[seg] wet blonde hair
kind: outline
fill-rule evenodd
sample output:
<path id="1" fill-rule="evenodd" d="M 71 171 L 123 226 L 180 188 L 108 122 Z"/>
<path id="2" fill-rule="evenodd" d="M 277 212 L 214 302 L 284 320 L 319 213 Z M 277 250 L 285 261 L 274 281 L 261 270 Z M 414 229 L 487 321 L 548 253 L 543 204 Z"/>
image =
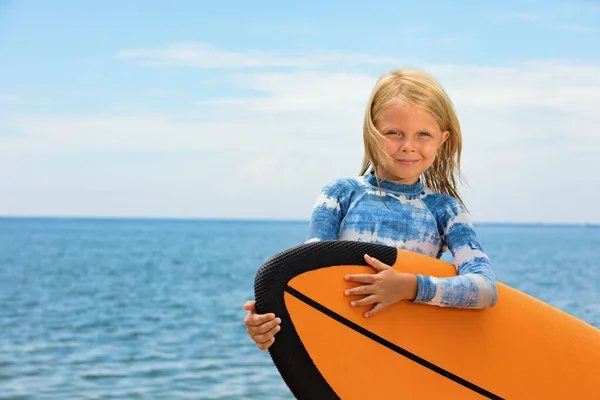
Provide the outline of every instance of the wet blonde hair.
<path id="1" fill-rule="evenodd" d="M 433 165 L 423 173 L 421 178 L 425 186 L 437 192 L 455 197 L 464 205 L 457 188 L 457 183 L 464 181 L 460 169 L 460 162 L 462 146 L 462 139 L 460 125 L 452 103 L 442 86 L 432 77 L 421 71 L 409 69 L 401 69 L 382 75 L 378 80 L 371 94 L 365 115 L 363 131 L 364 148 L 365 152 L 360 174 L 364 176 L 371 167 L 378 180 L 378 168 L 386 158 L 392 158 L 386 153 L 383 133 L 378 131 L 374 123 L 389 106 L 406 105 L 420 107 L 431 114 L 437 122 L 442 132 L 449 131 L 449 137 L 439 148 Z"/>

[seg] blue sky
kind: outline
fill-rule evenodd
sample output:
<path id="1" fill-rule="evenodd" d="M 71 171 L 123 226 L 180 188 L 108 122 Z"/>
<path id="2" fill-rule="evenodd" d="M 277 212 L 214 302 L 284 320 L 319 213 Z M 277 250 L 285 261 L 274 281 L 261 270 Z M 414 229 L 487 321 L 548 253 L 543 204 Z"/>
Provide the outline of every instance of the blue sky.
<path id="1" fill-rule="evenodd" d="M 600 3 L 596 1 L 406 2 L 264 2 L 131 1 L 127 2 L 25 1 L 0 1 L 0 154 L 0 215 L 100 216 L 307 219 L 320 188 L 335 177 L 356 175 L 362 158 L 361 122 L 369 92 L 379 74 L 402 66 L 424 69 L 440 80 L 455 103 L 464 130 L 463 170 L 470 186 L 462 190 L 476 221 L 502 222 L 600 222 L 600 211 L 596 205 L 600 194 L 600 149 Z"/>

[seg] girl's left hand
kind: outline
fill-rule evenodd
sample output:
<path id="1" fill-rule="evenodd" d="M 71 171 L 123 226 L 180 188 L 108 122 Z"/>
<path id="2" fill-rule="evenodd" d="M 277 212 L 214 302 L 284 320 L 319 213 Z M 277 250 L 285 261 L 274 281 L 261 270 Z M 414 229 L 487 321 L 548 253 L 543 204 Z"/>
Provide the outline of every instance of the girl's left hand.
<path id="1" fill-rule="evenodd" d="M 391 267 L 372 257 L 365 255 L 366 262 L 376 270 L 377 274 L 356 274 L 346 275 L 346 281 L 360 283 L 363 285 L 345 291 L 345 296 L 366 296 L 361 299 L 350 302 L 352 307 L 363 306 L 373 304 L 375 305 L 363 315 L 366 317 L 371 317 L 383 309 L 401 300 L 412 300 L 416 297 L 417 291 L 417 279 L 415 275 L 397 271 Z"/>

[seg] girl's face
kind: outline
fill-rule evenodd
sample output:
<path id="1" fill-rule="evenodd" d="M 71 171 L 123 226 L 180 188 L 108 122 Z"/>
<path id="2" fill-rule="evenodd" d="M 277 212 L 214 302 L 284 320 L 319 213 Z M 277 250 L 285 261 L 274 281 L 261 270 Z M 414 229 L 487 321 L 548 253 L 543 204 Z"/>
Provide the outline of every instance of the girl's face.
<path id="1" fill-rule="evenodd" d="M 433 164 L 438 148 L 448 139 L 449 131 L 442 132 L 437 122 L 430 113 L 419 107 L 397 105 L 386 108 L 375 122 L 375 126 L 385 139 L 386 152 L 392 158 L 383 160 L 382 168 L 377 172 L 380 178 L 404 184 L 415 184 L 419 179 L 420 175 Z"/>

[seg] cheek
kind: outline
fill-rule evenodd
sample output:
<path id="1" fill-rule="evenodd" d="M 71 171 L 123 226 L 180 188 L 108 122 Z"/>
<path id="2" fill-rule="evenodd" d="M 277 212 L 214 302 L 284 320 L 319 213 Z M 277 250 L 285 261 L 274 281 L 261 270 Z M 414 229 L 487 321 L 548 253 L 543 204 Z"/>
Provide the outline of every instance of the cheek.
<path id="1" fill-rule="evenodd" d="M 432 145 L 426 147 L 423 152 L 423 155 L 429 159 L 433 160 L 434 159 L 435 159 L 438 149 L 438 145 L 436 144 L 430 144 Z"/>
<path id="2" fill-rule="evenodd" d="M 386 152 L 388 155 L 392 155 L 396 153 L 398 150 L 398 145 L 395 144 L 394 141 L 390 140 L 386 140 L 385 142 L 385 146 Z"/>

